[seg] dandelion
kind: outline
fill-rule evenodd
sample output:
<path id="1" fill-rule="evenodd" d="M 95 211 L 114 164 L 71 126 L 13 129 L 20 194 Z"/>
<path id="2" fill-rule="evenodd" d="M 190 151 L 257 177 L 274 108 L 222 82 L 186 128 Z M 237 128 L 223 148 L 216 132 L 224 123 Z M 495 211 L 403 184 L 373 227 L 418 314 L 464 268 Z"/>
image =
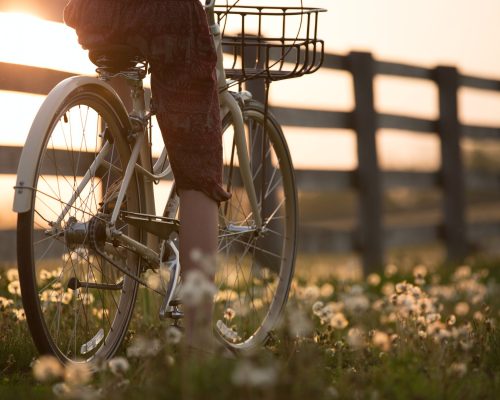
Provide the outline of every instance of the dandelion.
<path id="1" fill-rule="evenodd" d="M 377 286 L 381 283 L 381 279 L 380 275 L 376 274 L 377 273 L 372 273 L 367 276 L 367 281 L 370 286 Z"/>
<path id="2" fill-rule="evenodd" d="M 413 275 L 415 279 L 424 279 L 427 275 L 428 271 L 426 266 L 422 264 L 418 265 L 413 269 Z"/>
<path id="3" fill-rule="evenodd" d="M 178 344 L 181 340 L 183 336 L 183 335 L 180 329 L 174 326 L 170 326 L 165 330 L 167 344 L 168 343 L 174 345 Z"/>
<path id="4" fill-rule="evenodd" d="M 67 291 L 63 293 L 61 298 L 61 302 L 66 305 L 70 303 L 73 297 L 73 296 L 72 292 L 68 291 Z"/>
<path id="5" fill-rule="evenodd" d="M 92 372 L 88 363 L 71 363 L 66 366 L 64 373 L 64 380 L 67 385 L 72 386 L 80 386 L 84 385 L 88 383 L 92 377 Z"/>
<path id="6" fill-rule="evenodd" d="M 13 304 L 13 300 L 5 298 L 5 297 L 0 296 L 0 309 L 5 309 L 9 307 L 9 306 Z"/>
<path id="7" fill-rule="evenodd" d="M 461 363 L 455 362 L 456 363 L 452 363 L 448 369 L 448 374 L 456 376 L 460 378 L 464 376 L 466 374 L 467 370 L 467 366 L 465 363 Z"/>
<path id="8" fill-rule="evenodd" d="M 18 271 L 16 268 L 12 268 L 8 270 L 7 269 L 6 276 L 8 281 L 11 282 L 17 281 L 19 280 L 19 276 Z"/>
<path id="9" fill-rule="evenodd" d="M 215 258 L 212 255 L 203 253 L 200 249 L 196 248 L 190 252 L 190 257 L 193 262 L 198 264 L 201 269 L 207 274 L 211 275 L 215 272 L 216 264 Z"/>
<path id="10" fill-rule="evenodd" d="M 304 290 L 299 290 L 297 293 L 297 298 L 306 302 L 311 303 L 317 300 L 320 296 L 320 289 L 315 285 L 310 285 L 303 289 Z"/>
<path id="11" fill-rule="evenodd" d="M 92 314 L 98 318 L 100 320 L 102 320 L 104 318 L 109 319 L 109 310 L 104 308 L 98 308 L 100 309 L 94 308 L 92 310 Z"/>
<path id="12" fill-rule="evenodd" d="M 23 308 L 19 308 L 21 309 L 12 309 L 12 311 L 18 321 L 22 321 L 26 320 L 26 316 L 25 312 Z"/>
<path id="13" fill-rule="evenodd" d="M 155 290 L 159 290 L 162 286 L 162 282 L 159 274 L 152 272 L 154 271 L 149 270 L 147 276 L 145 277 L 147 285 L 151 288 Z"/>
<path id="14" fill-rule="evenodd" d="M 372 341 L 373 345 L 381 349 L 382 351 L 386 352 L 390 349 L 391 343 L 390 338 L 388 334 L 382 331 L 375 330 L 372 334 Z"/>
<path id="15" fill-rule="evenodd" d="M 94 303 L 94 295 L 91 293 L 87 293 L 83 292 L 85 293 L 80 293 L 78 297 L 78 300 L 82 301 L 83 305 L 90 305 Z"/>
<path id="16" fill-rule="evenodd" d="M 203 272 L 199 270 L 192 270 L 187 273 L 181 289 L 181 297 L 183 301 L 183 304 L 190 306 L 195 306 L 199 304 L 208 297 L 212 298 L 216 294 L 217 290 L 213 282 L 209 280 Z"/>
<path id="17" fill-rule="evenodd" d="M 63 376 L 64 371 L 63 367 L 59 361 L 53 356 L 49 355 L 44 355 L 39 358 L 33 363 L 32 368 L 33 375 L 36 380 L 40 382 L 47 382 L 55 380 Z"/>
<path id="18" fill-rule="evenodd" d="M 7 287 L 8 292 L 16 296 L 21 296 L 21 290 L 20 283 L 18 280 L 14 280 L 10 282 Z"/>
<path id="19" fill-rule="evenodd" d="M 63 268 L 61 267 L 56 268 L 53 272 L 52 270 L 52 277 L 55 278 L 60 278 L 62 276 Z"/>
<path id="20" fill-rule="evenodd" d="M 405 281 L 401 282 L 400 282 L 395 285 L 395 289 L 397 294 L 401 294 L 407 291 L 409 287 L 408 283 Z"/>
<path id="21" fill-rule="evenodd" d="M 61 382 L 54 385 L 53 384 L 52 390 L 54 394 L 57 397 L 65 397 L 70 395 L 71 391 L 71 390 L 67 384 L 63 382 Z"/>
<path id="22" fill-rule="evenodd" d="M 303 337 L 309 335 L 312 331 L 313 328 L 312 323 L 303 311 L 295 308 L 291 310 L 289 314 L 288 325 L 289 331 L 291 335 L 298 337 Z"/>
<path id="23" fill-rule="evenodd" d="M 326 392 L 330 398 L 337 399 L 339 397 L 339 393 L 337 389 L 335 387 L 331 386 L 329 386 L 326 390 Z"/>
<path id="24" fill-rule="evenodd" d="M 352 327 L 354 328 L 349 329 L 346 340 L 350 347 L 351 347 L 355 349 L 360 349 L 364 347 L 365 343 L 364 332 L 362 329 L 356 327 Z"/>
<path id="25" fill-rule="evenodd" d="M 230 321 L 234 318 L 236 314 L 233 308 L 227 307 L 224 313 L 224 319 Z"/>
<path id="26" fill-rule="evenodd" d="M 110 370 L 114 375 L 118 376 L 122 376 L 128 371 L 130 366 L 128 361 L 126 358 L 122 357 L 115 357 L 108 361 L 108 365 Z"/>
<path id="27" fill-rule="evenodd" d="M 472 349 L 474 344 L 475 343 L 471 340 L 469 340 L 463 339 L 459 341 L 460 346 L 464 351 L 468 351 Z"/>
<path id="28" fill-rule="evenodd" d="M 39 273 L 39 279 L 42 281 L 46 281 L 52 278 L 52 273 L 45 269 L 41 269 Z"/>
<path id="29" fill-rule="evenodd" d="M 455 314 L 459 316 L 464 316 L 468 314 L 470 309 L 470 307 L 468 303 L 464 302 L 460 302 L 455 305 L 454 310 Z"/>
<path id="30" fill-rule="evenodd" d="M 389 296 L 395 292 L 395 288 L 394 284 L 390 282 L 386 282 L 382 287 L 381 291 L 384 296 Z"/>
<path id="31" fill-rule="evenodd" d="M 319 316 L 324 306 L 324 303 L 321 301 L 316 301 L 312 306 L 312 308 L 313 314 Z"/>
<path id="32" fill-rule="evenodd" d="M 151 339 L 151 340 L 141 336 L 138 336 L 133 342 L 127 349 L 126 352 L 127 357 L 135 357 L 139 358 L 146 357 L 152 357 L 158 354 L 161 349 L 161 345 L 159 339 Z"/>
<path id="33" fill-rule="evenodd" d="M 462 266 L 457 267 L 453 274 L 453 280 L 457 281 L 469 278 L 471 275 L 471 269 L 470 267 L 466 265 L 462 265 Z"/>
<path id="34" fill-rule="evenodd" d="M 328 298 L 332 296 L 334 292 L 334 287 L 332 284 L 328 283 L 324 283 L 320 288 L 320 297 L 324 298 Z"/>
<path id="35" fill-rule="evenodd" d="M 330 325 L 332 328 L 341 330 L 347 327 L 349 323 L 343 313 L 338 312 L 333 315 L 330 320 Z"/>
<path id="36" fill-rule="evenodd" d="M 345 307 L 345 309 L 352 313 L 362 312 L 367 310 L 370 306 L 370 303 L 368 299 L 365 295 L 359 294 L 360 295 L 348 296 L 344 297 L 343 299 Z"/>
<path id="37" fill-rule="evenodd" d="M 216 294 L 214 298 L 214 302 L 233 302 L 237 300 L 239 296 L 237 292 L 231 289 L 225 289 L 223 290 L 219 290 Z"/>
<path id="38" fill-rule="evenodd" d="M 473 315 L 473 319 L 479 322 L 482 322 L 484 319 L 484 315 L 480 311 L 476 311 Z"/>
<path id="39" fill-rule="evenodd" d="M 277 368 L 274 364 L 265 366 L 258 366 L 248 360 L 242 360 L 236 367 L 231 378 L 234 385 L 239 386 L 258 387 L 262 388 L 271 386 L 276 382 L 278 374 Z"/>
<path id="40" fill-rule="evenodd" d="M 398 271 L 398 269 L 396 265 L 392 264 L 388 264 L 385 268 L 384 273 L 387 278 L 390 278 L 395 275 Z"/>

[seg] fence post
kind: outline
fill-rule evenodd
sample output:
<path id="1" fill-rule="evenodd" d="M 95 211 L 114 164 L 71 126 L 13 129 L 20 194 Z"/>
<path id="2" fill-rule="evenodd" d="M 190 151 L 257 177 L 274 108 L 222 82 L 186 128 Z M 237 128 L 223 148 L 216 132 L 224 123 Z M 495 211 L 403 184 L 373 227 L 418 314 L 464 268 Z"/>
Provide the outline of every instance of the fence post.
<path id="1" fill-rule="evenodd" d="M 464 259 L 467 252 L 465 213 L 465 191 L 464 176 L 460 145 L 461 133 L 461 126 L 458 119 L 458 106 L 457 93 L 459 82 L 459 74 L 455 67 L 440 66 L 435 69 L 435 77 L 439 92 L 439 107 L 440 113 L 438 123 L 438 131 L 441 141 L 441 178 L 443 190 L 444 236 L 446 243 L 448 260 L 458 262 Z"/>
<path id="2" fill-rule="evenodd" d="M 383 259 L 382 201 L 380 172 L 379 170 L 376 143 L 376 135 L 377 123 L 374 102 L 373 80 L 374 74 L 374 61 L 371 53 L 351 52 L 348 57 L 349 68 L 353 77 L 355 101 L 355 108 L 353 112 L 353 126 L 357 135 L 357 153 L 358 159 L 357 180 L 360 202 L 359 237 L 362 253 L 362 261 L 365 274 L 378 269 L 382 266 Z"/>

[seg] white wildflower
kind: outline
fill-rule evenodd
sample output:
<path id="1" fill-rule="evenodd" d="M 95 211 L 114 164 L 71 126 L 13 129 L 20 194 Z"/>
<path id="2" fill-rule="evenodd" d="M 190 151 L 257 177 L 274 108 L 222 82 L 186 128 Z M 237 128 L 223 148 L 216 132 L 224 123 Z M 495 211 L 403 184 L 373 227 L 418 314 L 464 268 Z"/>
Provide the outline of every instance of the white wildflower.
<path id="1" fill-rule="evenodd" d="M 81 362 L 76 363 L 71 363 L 66 365 L 64 373 L 64 382 L 70 386 L 81 386 L 87 384 L 91 380 L 92 376 L 92 372 L 90 367 L 87 363 Z"/>
<path id="2" fill-rule="evenodd" d="M 128 371 L 130 367 L 129 363 L 127 359 L 123 357 L 116 357 L 109 360 L 108 363 L 109 368 L 112 373 L 117 376 L 122 376 Z"/>
<path id="3" fill-rule="evenodd" d="M 377 286 L 381 283 L 381 279 L 380 275 L 375 273 L 372 273 L 367 276 L 367 283 L 371 286 Z"/>
<path id="4" fill-rule="evenodd" d="M 344 314 L 339 312 L 340 313 L 335 313 L 331 318 L 329 323 L 332 328 L 341 330 L 347 327 L 349 323 Z"/>
<path id="5" fill-rule="evenodd" d="M 17 280 L 13 280 L 8 284 L 7 288 L 8 292 L 16 296 L 21 296 L 21 291 L 20 282 Z"/>
<path id="6" fill-rule="evenodd" d="M 372 334 L 372 341 L 373 345 L 381 349 L 382 351 L 386 352 L 390 349 L 391 343 L 390 338 L 388 334 L 382 331 L 375 330 Z"/>
<path id="7" fill-rule="evenodd" d="M 303 337 L 309 335 L 312 331 L 313 328 L 312 323 L 310 320 L 302 310 L 296 308 L 289 311 L 288 326 L 290 334 L 297 337 Z"/>
<path id="8" fill-rule="evenodd" d="M 19 280 L 19 276 L 18 271 L 16 268 L 12 268 L 8 270 L 7 269 L 6 276 L 8 281 L 10 282 L 17 281 Z"/>
<path id="9" fill-rule="evenodd" d="M 365 344 L 365 334 L 363 330 L 359 328 L 355 327 L 349 329 L 347 336 L 347 342 L 352 348 L 357 349 L 363 348 Z"/>
<path id="10" fill-rule="evenodd" d="M 161 349 L 160 341 L 157 339 L 148 339 L 141 336 L 137 336 L 134 340 L 130 346 L 126 350 L 127 357 L 139 357 L 137 358 L 146 357 L 151 357 L 157 355 Z"/>
<path id="11" fill-rule="evenodd" d="M 180 329 L 174 326 L 170 326 L 165 329 L 166 339 L 167 343 L 175 345 L 179 343 L 182 339 L 183 335 Z"/>
<path id="12" fill-rule="evenodd" d="M 33 363 L 32 368 L 33 375 L 36 380 L 40 382 L 47 382 L 52 381 L 59 378 L 63 376 L 64 370 L 62 365 L 54 356 L 48 355 L 44 355 L 39 358 Z"/>
<path id="13" fill-rule="evenodd" d="M 183 303 L 188 306 L 196 306 L 208 298 L 212 299 L 216 293 L 217 289 L 213 282 L 209 280 L 203 272 L 199 270 L 191 270 L 186 275 L 180 290 Z"/>
<path id="14" fill-rule="evenodd" d="M 328 298 L 332 296 L 334 292 L 334 287 L 332 284 L 328 283 L 324 283 L 320 288 L 320 296 L 323 298 Z"/>
<path id="15" fill-rule="evenodd" d="M 275 365 L 258 366 L 248 360 L 241 360 L 236 367 L 232 375 L 232 383 L 237 386 L 260 387 L 260 388 L 272 386 L 277 381 L 278 371 Z"/>
<path id="16" fill-rule="evenodd" d="M 461 378 L 466 374 L 467 370 L 467 365 L 464 363 L 454 362 L 456 363 L 452 363 L 448 369 L 448 373 L 451 375 L 457 376 L 457 377 Z"/>

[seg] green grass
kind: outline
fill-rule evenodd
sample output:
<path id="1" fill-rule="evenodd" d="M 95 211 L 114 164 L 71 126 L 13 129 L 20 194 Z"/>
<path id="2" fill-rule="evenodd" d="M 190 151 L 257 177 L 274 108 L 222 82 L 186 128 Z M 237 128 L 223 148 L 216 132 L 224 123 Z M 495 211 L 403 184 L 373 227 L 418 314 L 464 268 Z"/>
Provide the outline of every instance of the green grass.
<path id="1" fill-rule="evenodd" d="M 273 399 L 496 399 L 500 390 L 500 268 L 498 262 L 476 260 L 470 270 L 449 265 L 436 268 L 428 267 L 424 282 L 413 276 L 412 271 L 399 269 L 364 280 L 357 279 L 355 274 L 331 277 L 327 274 L 302 275 L 294 282 L 285 318 L 266 348 L 251 356 L 236 360 L 219 357 L 186 357 L 179 345 L 167 344 L 163 326 L 156 320 L 137 318 L 132 325 L 133 329 L 119 354 L 125 357 L 127 347 L 139 336 L 161 341 L 162 347 L 156 355 L 139 358 L 128 357 L 130 368 L 124 373 L 115 373 L 108 367 L 101 370 L 85 385 L 71 385 L 71 380 L 66 378 L 72 398 L 94 397 L 98 394 L 107 399 Z M 0 398 L 54 399 L 53 386 L 56 382 L 36 383 L 29 366 L 36 355 L 25 321 L 18 321 L 11 309 L 20 306 L 19 299 L 8 292 L 6 275 L 2 275 L 0 282 L 0 295 L 13 300 L 14 304 L 2 309 L 0 321 Z M 456 304 L 466 305 L 470 309 L 461 316 Z M 139 316 L 147 303 L 139 302 L 137 312 Z M 395 285 L 406 280 L 410 285 Z M 422 311 L 424 302 L 430 308 Z"/>

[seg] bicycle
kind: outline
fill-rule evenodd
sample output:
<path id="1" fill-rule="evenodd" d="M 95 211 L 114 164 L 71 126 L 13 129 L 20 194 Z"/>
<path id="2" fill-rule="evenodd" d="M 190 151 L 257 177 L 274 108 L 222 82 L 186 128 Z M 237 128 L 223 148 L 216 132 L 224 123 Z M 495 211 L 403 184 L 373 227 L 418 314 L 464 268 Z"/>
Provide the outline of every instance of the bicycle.
<path id="1" fill-rule="evenodd" d="M 97 66 L 98 77 L 76 76 L 62 81 L 48 95 L 35 118 L 20 159 L 15 190 L 14 209 L 18 214 L 18 261 L 23 303 L 30 331 L 39 352 L 52 354 L 62 362 L 89 362 L 113 357 L 125 337 L 141 284 L 160 296 L 159 318 L 173 320 L 176 326 L 182 318 L 182 304 L 175 296 L 181 277 L 178 248 L 178 198 L 173 184 L 163 214 L 156 214 L 153 186 L 172 176 L 166 150 L 154 161 L 151 150 L 152 112 L 147 109 L 143 81 L 148 71 L 148 61 L 124 45 L 90 50 L 89 56 Z M 287 300 L 294 269 L 297 232 L 297 195 L 291 158 L 281 127 L 265 105 L 253 100 L 250 93 L 241 89 L 241 83 L 252 78 L 263 78 L 268 82 L 311 73 L 321 67 L 324 43 L 316 38 L 319 9 L 263 7 L 235 7 L 229 10 L 209 0 L 205 7 L 218 56 L 217 68 L 224 139 L 224 187 L 233 197 L 220 206 L 219 241 L 216 281 L 218 292 L 214 300 L 214 333 L 232 350 L 243 352 L 264 344 L 280 319 Z M 107 82 L 115 76 L 125 76 L 130 87 L 133 110 L 128 113 L 119 97 Z M 307 38 L 287 38 L 284 22 L 292 15 L 307 19 Z M 283 19 L 283 33 L 279 38 L 265 37 L 260 31 L 266 17 Z M 240 35 L 221 37 L 221 21 L 231 15 L 242 19 Z M 259 27 L 257 35 L 248 35 L 244 25 L 247 18 L 257 18 Z M 223 48 L 233 50 L 232 68 L 224 69 Z M 160 283 L 156 288 L 144 276 L 149 273 L 157 277 Z M 237 84 L 240 90 L 236 92 L 227 90 Z M 295 60 L 290 67 L 290 53 Z"/>

